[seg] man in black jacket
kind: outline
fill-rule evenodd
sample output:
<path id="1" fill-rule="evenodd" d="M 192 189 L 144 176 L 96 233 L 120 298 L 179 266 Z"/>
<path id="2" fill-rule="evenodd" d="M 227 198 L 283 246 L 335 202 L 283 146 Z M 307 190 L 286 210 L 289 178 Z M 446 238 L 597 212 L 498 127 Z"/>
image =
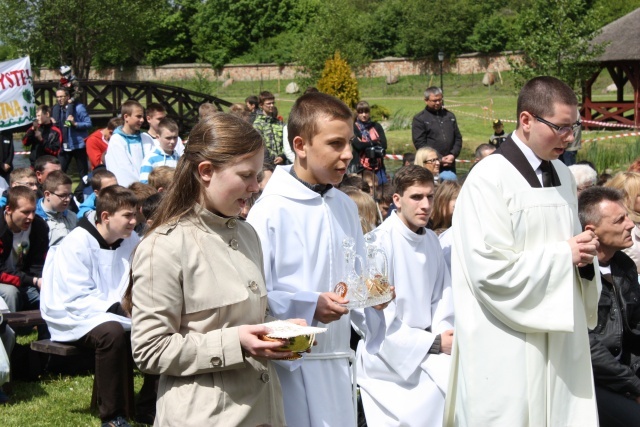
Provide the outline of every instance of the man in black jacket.
<path id="1" fill-rule="evenodd" d="M 622 250 L 631 246 L 634 223 L 630 220 L 621 195 L 617 190 L 603 187 L 592 187 L 581 192 L 579 199 L 579 213 L 581 223 L 584 229 L 594 231 L 599 241 L 598 258 L 602 284 L 602 290 L 598 306 L 598 322 L 596 327 L 589 332 L 596 396 L 601 427 L 638 425 L 640 421 L 640 287 L 638 283 L 638 274 L 635 264 Z"/>
<path id="2" fill-rule="evenodd" d="M 416 150 L 428 146 L 434 148 L 442 157 L 440 171 L 449 170 L 455 172 L 455 158 L 457 158 L 462 148 L 462 137 L 458 127 L 455 115 L 443 107 L 443 97 L 442 90 L 438 87 L 429 87 L 424 93 L 426 107 L 423 111 L 414 116 L 412 124 L 412 139 Z"/>
<path id="3" fill-rule="evenodd" d="M 48 227 L 45 221 L 35 214 L 36 206 L 36 199 L 35 194 L 29 187 L 17 186 L 9 189 L 7 205 L 0 220 L 0 295 L 5 301 L 10 311 L 15 312 L 20 310 L 37 309 L 39 305 L 39 290 L 42 283 L 42 272 L 48 246 Z"/>

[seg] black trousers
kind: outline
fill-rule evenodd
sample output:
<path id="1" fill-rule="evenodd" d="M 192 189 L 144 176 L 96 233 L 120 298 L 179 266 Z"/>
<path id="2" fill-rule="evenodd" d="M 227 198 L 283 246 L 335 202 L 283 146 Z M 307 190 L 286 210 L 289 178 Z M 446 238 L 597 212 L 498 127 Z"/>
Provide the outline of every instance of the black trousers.
<path id="1" fill-rule="evenodd" d="M 595 389 L 599 419 L 600 423 L 600 427 L 627 427 L 640 425 L 640 405 L 633 400 L 628 398 L 623 395 L 607 390 L 607 389 L 596 386 Z"/>
<path id="2" fill-rule="evenodd" d="M 72 159 L 76 159 L 76 167 L 78 171 L 79 177 L 81 179 L 88 174 L 88 159 L 87 154 L 85 148 L 75 149 L 76 150 L 67 151 L 61 150 L 58 156 L 61 164 L 61 168 L 64 173 L 67 173 L 67 171 Z"/>
<path id="3" fill-rule="evenodd" d="M 97 390 L 97 402 L 100 417 L 102 421 L 107 421 L 119 416 L 127 417 L 127 409 L 130 399 L 133 399 L 133 362 L 130 341 L 130 333 L 124 330 L 121 324 L 111 320 L 97 326 L 79 340 L 74 343 L 78 346 L 95 349 L 95 375 Z M 157 389 L 157 376 L 145 375 L 145 380 L 141 390 L 137 406 L 137 415 L 154 415 Z"/>

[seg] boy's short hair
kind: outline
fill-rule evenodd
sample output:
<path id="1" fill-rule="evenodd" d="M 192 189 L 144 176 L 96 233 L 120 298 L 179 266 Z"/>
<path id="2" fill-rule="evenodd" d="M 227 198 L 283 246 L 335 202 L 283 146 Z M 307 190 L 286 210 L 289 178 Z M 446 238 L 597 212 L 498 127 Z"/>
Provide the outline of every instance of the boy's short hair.
<path id="1" fill-rule="evenodd" d="M 156 193 L 146 198 L 142 205 L 142 213 L 144 217 L 148 222 L 151 218 L 155 213 L 163 197 L 164 193 Z"/>
<path id="2" fill-rule="evenodd" d="M 249 96 L 245 99 L 245 103 L 248 103 L 254 106 L 254 107 L 258 107 L 258 106 L 260 102 L 257 96 L 253 95 L 250 96 Z"/>
<path id="3" fill-rule="evenodd" d="M 100 169 L 94 171 L 90 181 L 91 188 L 95 191 L 99 192 L 102 188 L 102 180 L 110 178 L 117 178 L 114 173 L 106 169 Z"/>
<path id="4" fill-rule="evenodd" d="M 47 164 L 51 164 L 60 165 L 60 161 L 57 157 L 49 155 L 44 155 L 37 158 L 34 164 L 34 171 L 37 172 L 43 172 Z"/>
<path id="5" fill-rule="evenodd" d="M 150 117 L 153 116 L 156 112 L 165 113 L 166 113 L 166 109 L 165 108 L 162 104 L 158 103 L 151 103 L 147 105 L 146 110 L 146 115 Z"/>
<path id="6" fill-rule="evenodd" d="M 259 104 L 262 105 L 265 101 L 270 100 L 275 100 L 275 97 L 271 92 L 267 91 L 261 91 L 259 95 Z"/>
<path id="7" fill-rule="evenodd" d="M 34 204 L 36 201 L 36 195 L 34 191 L 29 188 L 25 186 L 17 186 L 9 189 L 7 195 L 7 208 L 14 210 L 18 207 L 18 200 L 22 198 L 26 199 Z"/>
<path id="8" fill-rule="evenodd" d="M 162 129 L 166 129 L 171 132 L 175 132 L 176 134 L 179 132 L 179 128 L 176 122 L 168 117 L 164 117 L 158 124 L 158 129 L 161 133 Z"/>
<path id="9" fill-rule="evenodd" d="M 403 165 L 407 163 L 412 164 L 414 164 L 415 161 L 416 153 L 404 153 L 403 156 L 402 163 Z"/>
<path id="10" fill-rule="evenodd" d="M 199 114 L 199 118 L 203 118 L 205 116 L 218 112 L 218 108 L 212 103 L 206 102 L 199 106 L 198 112 Z"/>
<path id="11" fill-rule="evenodd" d="M 130 190 L 119 185 L 115 185 L 102 189 L 100 192 L 96 202 L 96 223 L 101 223 L 101 213 L 106 212 L 110 215 L 115 214 L 119 210 L 127 208 L 136 209 L 137 205 L 137 199 L 134 193 Z"/>
<path id="12" fill-rule="evenodd" d="M 72 185 L 72 180 L 68 175 L 61 171 L 52 171 L 47 177 L 43 183 L 43 191 L 47 191 L 51 193 L 55 193 L 59 185 Z"/>
<path id="13" fill-rule="evenodd" d="M 389 204 L 393 203 L 393 198 L 394 188 L 391 183 L 384 183 L 386 184 L 381 184 L 377 186 L 376 193 L 377 202 Z"/>
<path id="14" fill-rule="evenodd" d="M 135 206 L 141 207 L 144 201 L 145 200 L 152 195 L 157 193 L 156 189 L 150 185 L 139 182 L 135 182 L 130 184 L 128 188 L 130 190 L 134 193 L 137 201 L 137 205 Z"/>
<path id="15" fill-rule="evenodd" d="M 148 181 L 149 185 L 157 190 L 161 188 L 165 190 L 169 187 L 173 180 L 175 173 L 175 168 L 167 166 L 160 166 L 155 168 L 149 173 L 148 177 Z"/>
<path id="16" fill-rule="evenodd" d="M 124 119 L 121 117 L 113 117 L 115 118 L 111 118 L 107 124 L 107 129 L 111 131 L 115 130 L 116 128 L 124 125 Z"/>
<path id="17" fill-rule="evenodd" d="M 369 185 L 363 178 L 363 177 L 357 174 L 350 174 L 344 176 L 338 188 L 349 187 L 354 187 L 364 192 L 369 193 L 371 189 Z"/>
<path id="18" fill-rule="evenodd" d="M 40 112 L 44 114 L 50 114 L 51 110 L 49 106 L 45 104 L 40 104 L 42 105 L 38 105 L 36 109 L 36 112 Z"/>
<path id="19" fill-rule="evenodd" d="M 394 190 L 394 194 L 398 194 L 402 196 L 408 187 L 418 184 L 429 184 L 434 185 L 434 177 L 431 171 L 420 166 L 414 165 L 409 165 L 399 169 L 396 173 L 393 180 Z"/>
<path id="20" fill-rule="evenodd" d="M 36 179 L 35 171 L 28 167 L 26 168 L 22 168 L 14 169 L 10 174 L 10 183 L 9 181 L 10 186 L 22 180 L 27 178 L 31 178 Z"/>
<path id="21" fill-rule="evenodd" d="M 138 101 L 130 99 L 123 103 L 121 107 L 121 115 L 124 117 L 125 114 L 129 116 L 131 116 L 136 108 L 142 109 L 144 113 L 144 107 Z"/>
<path id="22" fill-rule="evenodd" d="M 353 112 L 345 103 L 337 98 L 330 95 L 318 92 L 312 92 L 301 96 L 297 99 L 292 107 L 287 124 L 288 130 L 288 138 L 290 146 L 293 150 L 293 140 L 296 136 L 300 136 L 306 141 L 310 141 L 317 133 L 317 122 L 322 117 L 327 117 L 333 120 L 343 120 L 353 123 Z"/>

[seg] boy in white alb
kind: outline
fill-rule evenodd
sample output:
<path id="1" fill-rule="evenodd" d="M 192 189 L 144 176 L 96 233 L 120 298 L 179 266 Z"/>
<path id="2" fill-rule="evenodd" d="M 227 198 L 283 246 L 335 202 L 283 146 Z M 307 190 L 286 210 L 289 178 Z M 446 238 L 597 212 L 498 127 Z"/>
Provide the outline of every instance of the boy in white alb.
<path id="1" fill-rule="evenodd" d="M 384 312 L 387 327 L 385 340 L 377 354 L 370 354 L 362 344 L 358 347 L 357 372 L 366 419 L 368 427 L 383 426 L 442 426 L 453 336 L 453 311 L 450 276 L 436 234 L 425 228 L 431 213 L 434 190 L 433 174 L 428 170 L 414 164 L 399 170 L 394 178 L 393 202 L 398 207 L 373 233 L 376 238 L 373 243 L 387 254 L 389 265 L 389 282 L 395 286 L 397 297 Z"/>
<path id="2" fill-rule="evenodd" d="M 149 175 L 156 167 L 165 166 L 176 168 L 180 156 L 177 151 L 176 147 L 178 140 L 178 126 L 172 119 L 163 118 L 158 125 L 159 134 L 156 147 L 149 152 L 145 157 L 140 168 L 140 182 L 148 185 Z"/>
<path id="3" fill-rule="evenodd" d="M 96 353 L 96 382 L 100 418 L 105 425 L 126 426 L 125 415 L 125 391 L 133 374 L 129 333 L 132 323 L 120 303 L 128 285 L 130 256 L 138 241 L 138 237 L 133 231 L 136 224 L 136 197 L 131 190 L 115 185 L 103 189 L 97 202 L 96 223 L 90 222 L 88 218 L 82 218 L 75 229 L 56 247 L 50 247 L 44 269 L 40 308 L 43 318 L 47 323 L 53 341 L 68 342 L 83 347 L 94 349 Z M 138 405 L 138 416 L 154 415 L 155 397 L 148 387 L 143 387 L 146 398 L 141 395 Z"/>
<path id="4" fill-rule="evenodd" d="M 364 243 L 356 206 L 347 196 L 333 187 L 341 181 L 351 158 L 350 140 L 353 136 L 352 112 L 341 100 L 325 94 L 314 93 L 301 96 L 292 107 L 288 123 L 290 142 L 296 154 L 294 166 L 277 167 L 261 197 L 249 213 L 248 220 L 256 229 L 262 243 L 270 313 L 281 320 L 291 317 L 304 318 L 309 325 L 327 327 L 329 331 L 318 336 L 313 352 L 296 362 L 278 362 L 277 369 L 282 387 L 286 421 L 289 426 L 356 426 L 349 361 L 350 320 L 364 336 L 368 350 L 374 354 L 384 335 L 384 317 L 381 311 L 370 308 L 349 311 L 341 305 L 348 301 L 331 291 L 344 275 L 345 267 L 342 244 L 345 237 L 355 238 L 357 250 L 364 256 Z"/>

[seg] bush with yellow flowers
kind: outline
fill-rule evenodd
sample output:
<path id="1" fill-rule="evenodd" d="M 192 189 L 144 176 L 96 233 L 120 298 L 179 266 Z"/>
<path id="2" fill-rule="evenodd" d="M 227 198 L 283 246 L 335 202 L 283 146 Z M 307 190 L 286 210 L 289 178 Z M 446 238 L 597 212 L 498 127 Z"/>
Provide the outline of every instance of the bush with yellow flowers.
<path id="1" fill-rule="evenodd" d="M 328 59 L 325 63 L 321 78 L 318 82 L 318 88 L 321 92 L 332 95 L 340 99 L 350 107 L 354 109 L 359 101 L 358 83 L 356 78 L 352 75 L 352 71 L 347 61 L 342 58 L 338 50 L 332 58 Z"/>

